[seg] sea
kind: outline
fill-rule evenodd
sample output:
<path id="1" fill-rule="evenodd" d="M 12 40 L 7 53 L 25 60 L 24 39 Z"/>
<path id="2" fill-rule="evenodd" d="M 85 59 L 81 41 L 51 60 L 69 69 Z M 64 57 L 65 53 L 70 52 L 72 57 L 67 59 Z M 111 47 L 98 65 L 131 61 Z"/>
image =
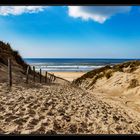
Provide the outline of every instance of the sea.
<path id="1" fill-rule="evenodd" d="M 87 59 L 83 58 L 26 58 L 24 59 L 29 65 L 34 66 L 35 66 L 36 71 L 40 70 L 41 68 L 43 71 L 54 72 L 87 72 L 97 68 L 100 68 L 107 65 L 114 66 L 112 65 L 118 64 L 124 62 L 135 60 L 140 60 L 140 59 L 107 59 L 97 58 L 99 59 L 91 58 Z"/>

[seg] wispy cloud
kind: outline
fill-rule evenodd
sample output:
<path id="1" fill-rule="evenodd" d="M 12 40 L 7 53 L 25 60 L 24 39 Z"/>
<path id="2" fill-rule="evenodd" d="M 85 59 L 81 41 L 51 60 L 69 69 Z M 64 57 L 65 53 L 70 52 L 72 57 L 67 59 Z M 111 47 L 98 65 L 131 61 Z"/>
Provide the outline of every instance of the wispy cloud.
<path id="1" fill-rule="evenodd" d="M 20 15 L 24 13 L 37 13 L 42 11 L 48 7 L 46 6 L 0 6 L 0 15 L 6 16 L 11 15 Z"/>
<path id="2" fill-rule="evenodd" d="M 74 18 L 80 18 L 86 21 L 90 19 L 91 20 L 95 21 L 99 23 L 103 23 L 112 16 L 119 13 L 126 13 L 130 11 L 131 10 L 131 6 L 68 6 L 68 12 L 69 16 L 73 17 Z M 49 6 L 0 6 L 0 15 L 4 16 L 13 15 L 20 15 L 26 13 L 37 13 L 45 10 Z"/>
<path id="3" fill-rule="evenodd" d="M 68 6 L 68 12 L 69 16 L 76 18 L 82 18 L 82 19 L 87 21 L 88 20 L 90 19 L 97 22 L 102 23 L 103 23 L 112 16 L 119 13 L 126 13 L 130 11 L 131 10 L 131 6 Z"/>

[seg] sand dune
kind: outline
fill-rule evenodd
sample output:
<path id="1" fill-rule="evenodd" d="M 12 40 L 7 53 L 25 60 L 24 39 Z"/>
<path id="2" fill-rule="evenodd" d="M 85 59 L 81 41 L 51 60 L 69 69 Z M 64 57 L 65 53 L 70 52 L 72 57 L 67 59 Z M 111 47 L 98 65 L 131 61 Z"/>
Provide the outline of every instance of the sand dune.
<path id="1" fill-rule="evenodd" d="M 133 71 L 130 70 L 132 69 L 129 65 L 125 68 L 124 68 L 120 71 L 116 71 L 112 72 L 110 77 L 106 77 L 106 74 L 103 75 L 105 76 L 100 76 L 96 81 L 94 84 L 91 84 L 93 80 L 95 81 L 94 77 L 88 78 L 86 78 L 81 82 L 80 87 L 81 87 L 87 90 L 97 96 L 102 100 L 108 100 L 113 101 L 119 104 L 121 104 L 130 108 L 131 108 L 136 111 L 140 112 L 140 72 L 140 66 L 133 63 L 131 64 L 134 64 Z M 107 71 L 107 70 L 103 72 L 106 73 Z M 101 73 L 97 73 L 98 75 Z"/>

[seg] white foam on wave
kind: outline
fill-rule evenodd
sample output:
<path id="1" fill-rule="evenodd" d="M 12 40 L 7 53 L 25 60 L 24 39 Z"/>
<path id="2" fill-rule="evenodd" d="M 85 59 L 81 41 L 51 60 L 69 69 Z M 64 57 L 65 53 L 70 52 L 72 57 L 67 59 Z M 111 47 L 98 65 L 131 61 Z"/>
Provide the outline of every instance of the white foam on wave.
<path id="1" fill-rule="evenodd" d="M 78 66 L 80 65 L 76 66 L 77 65 L 73 66 L 35 66 L 35 67 L 38 72 L 41 68 L 43 71 L 62 71 L 60 72 L 65 71 L 89 71 L 94 69 L 104 67 L 102 66 L 80 66 L 82 65 Z"/>

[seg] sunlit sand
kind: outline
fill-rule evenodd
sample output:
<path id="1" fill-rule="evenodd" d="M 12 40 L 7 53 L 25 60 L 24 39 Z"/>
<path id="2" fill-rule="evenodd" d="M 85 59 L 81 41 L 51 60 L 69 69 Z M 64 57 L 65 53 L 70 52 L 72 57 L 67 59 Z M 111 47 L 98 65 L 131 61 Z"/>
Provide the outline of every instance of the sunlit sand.
<path id="1" fill-rule="evenodd" d="M 57 76 L 65 79 L 69 81 L 72 81 L 77 78 L 83 75 L 84 74 L 86 73 L 84 72 L 49 72 L 52 73 Z"/>

